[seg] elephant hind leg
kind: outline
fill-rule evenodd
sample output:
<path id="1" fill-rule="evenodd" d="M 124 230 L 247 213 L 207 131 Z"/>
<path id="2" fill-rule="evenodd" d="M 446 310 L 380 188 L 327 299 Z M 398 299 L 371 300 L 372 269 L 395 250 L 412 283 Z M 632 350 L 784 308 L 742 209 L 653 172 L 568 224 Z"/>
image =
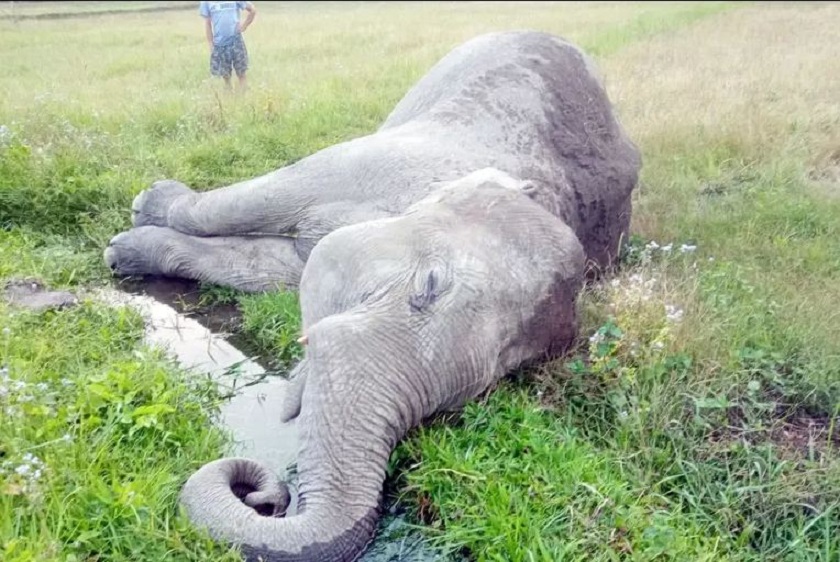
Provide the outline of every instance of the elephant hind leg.
<path id="1" fill-rule="evenodd" d="M 189 279 L 226 286 L 246 292 L 258 292 L 297 287 L 303 269 L 304 263 L 296 252 L 293 239 L 281 237 L 221 237 L 203 238 L 187 235 L 167 227 L 143 226 L 122 233 L 113 238 L 104 253 L 105 261 L 116 275 L 161 275 Z"/>
<path id="2" fill-rule="evenodd" d="M 132 223 L 134 227 L 149 226 L 169 226 L 169 211 L 177 199 L 196 193 L 183 183 L 172 180 L 161 180 L 153 183 L 151 187 L 137 195 L 132 202 Z"/>

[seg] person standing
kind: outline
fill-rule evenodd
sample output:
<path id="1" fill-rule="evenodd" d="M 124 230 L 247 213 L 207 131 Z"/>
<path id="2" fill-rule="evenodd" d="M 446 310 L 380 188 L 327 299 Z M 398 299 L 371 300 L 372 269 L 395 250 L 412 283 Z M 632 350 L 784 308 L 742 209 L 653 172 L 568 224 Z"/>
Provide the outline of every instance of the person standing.
<path id="1" fill-rule="evenodd" d="M 251 2 L 237 1 L 201 1 L 199 9 L 200 14 L 205 20 L 205 31 L 207 40 L 211 50 L 210 63 L 211 75 L 223 78 L 227 88 L 231 89 L 231 73 L 235 70 L 239 83 L 238 91 L 242 92 L 247 89 L 246 73 L 249 65 L 249 59 L 247 49 L 242 34 L 252 23 L 256 15 L 256 10 Z M 244 21 L 240 21 L 240 13 L 243 9 L 248 13 Z"/>

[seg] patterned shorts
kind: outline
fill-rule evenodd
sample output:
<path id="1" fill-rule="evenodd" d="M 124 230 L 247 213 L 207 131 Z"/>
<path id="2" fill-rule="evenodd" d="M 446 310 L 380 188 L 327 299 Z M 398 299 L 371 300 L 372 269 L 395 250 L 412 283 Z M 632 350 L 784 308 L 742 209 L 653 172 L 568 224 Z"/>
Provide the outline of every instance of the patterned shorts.
<path id="1" fill-rule="evenodd" d="M 242 35 L 238 34 L 231 42 L 226 45 L 220 46 L 214 45 L 212 51 L 210 60 L 211 74 L 214 76 L 229 77 L 234 69 L 239 76 L 247 70 L 249 61 L 248 54 Z"/>

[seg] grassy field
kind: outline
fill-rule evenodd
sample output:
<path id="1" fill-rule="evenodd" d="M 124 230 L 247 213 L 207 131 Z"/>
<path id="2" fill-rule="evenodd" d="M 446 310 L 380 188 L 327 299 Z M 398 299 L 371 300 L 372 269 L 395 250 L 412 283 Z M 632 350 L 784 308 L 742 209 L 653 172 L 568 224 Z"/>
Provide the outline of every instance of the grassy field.
<path id="1" fill-rule="evenodd" d="M 138 12 L 161 10 L 165 11 L 174 10 L 195 10 L 196 3 L 181 0 L 175 1 L 162 1 L 154 2 L 134 1 L 80 1 L 68 2 L 28 1 L 20 2 L 4 1 L 0 2 L 0 19 L 6 19 L 14 21 L 22 19 L 61 19 L 71 17 L 82 17 L 112 13 L 124 13 L 134 11 Z"/>
<path id="2" fill-rule="evenodd" d="M 840 8 L 837 3 L 264 3 L 246 36 L 252 59 L 251 90 L 243 97 L 228 96 L 208 76 L 208 54 L 198 13 L 132 14 L 51 21 L 0 22 L 0 278 L 32 274 L 59 286 L 90 287 L 109 278 L 100 255 L 110 236 L 128 227 L 130 199 L 157 178 L 175 178 L 205 190 L 264 173 L 334 143 L 373 131 L 410 86 L 450 48 L 484 31 L 529 27 L 565 35 L 595 55 L 621 119 L 643 153 L 644 167 L 622 269 L 580 295 L 583 323 L 579 346 L 563 360 L 513 377 L 481 404 L 471 404 L 459 418 L 419 429 L 395 452 L 393 487 L 442 546 L 467 549 L 475 560 L 816 560 L 840 561 L 840 465 L 836 424 L 840 403 L 840 47 L 834 39 Z M 192 470 L 221 452 L 226 436 L 210 428 L 215 391 L 183 376 L 171 363 L 141 345 L 142 325 L 133 313 L 88 302 L 78 309 L 42 315 L 16 313 L 0 303 L 0 559 L 11 561 L 238 559 L 191 530 L 174 509 L 177 490 Z M 242 296 L 245 329 L 259 346 L 287 359 L 296 357 L 287 324 L 276 319 L 291 307 L 287 295 Z M 212 288 L 210 297 L 241 298 Z"/>

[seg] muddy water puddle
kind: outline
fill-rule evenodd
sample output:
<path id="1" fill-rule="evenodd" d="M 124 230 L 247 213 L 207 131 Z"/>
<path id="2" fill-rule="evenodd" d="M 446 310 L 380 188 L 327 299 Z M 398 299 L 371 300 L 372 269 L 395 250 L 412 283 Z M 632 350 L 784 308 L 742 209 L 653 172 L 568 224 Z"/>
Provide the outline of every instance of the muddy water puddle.
<path id="1" fill-rule="evenodd" d="M 148 343 L 168 350 L 183 368 L 200 376 L 211 376 L 233 396 L 221 406 L 220 422 L 233 436 L 233 446 L 226 454 L 250 457 L 265 463 L 281 475 L 289 474 L 293 495 L 290 512 L 294 513 L 295 507 L 293 471 L 288 470 L 294 463 L 298 447 L 296 420 L 281 424 L 276 413 L 276 405 L 281 402 L 288 384 L 285 378 L 273 372 L 269 358 L 260 357 L 244 336 L 237 334 L 240 317 L 236 304 L 202 305 L 198 283 L 178 279 L 148 277 L 142 280 L 122 280 L 100 294 L 106 302 L 132 306 L 142 314 L 146 322 L 145 338 Z M 416 562 L 461 560 L 436 552 L 426 544 L 421 534 L 406 521 L 399 506 L 391 506 L 380 522 L 375 541 L 360 560 L 364 562 Z"/>

